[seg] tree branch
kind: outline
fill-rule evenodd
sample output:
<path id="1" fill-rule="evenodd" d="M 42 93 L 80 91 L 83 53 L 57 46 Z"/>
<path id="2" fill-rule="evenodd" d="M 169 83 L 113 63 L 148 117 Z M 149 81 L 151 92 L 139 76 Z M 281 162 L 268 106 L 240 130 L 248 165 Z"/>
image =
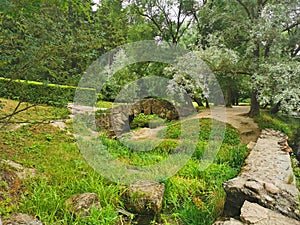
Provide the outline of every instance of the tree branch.
<path id="1" fill-rule="evenodd" d="M 186 17 L 184 17 L 184 18 L 181 22 L 180 19 L 182 7 L 182 2 L 180 2 L 178 10 L 180 11 L 178 11 L 177 20 L 177 27 L 176 32 L 176 36 L 177 38 L 180 30 L 180 28 L 184 21 Z"/>
<path id="2" fill-rule="evenodd" d="M 282 32 L 288 31 L 289 30 L 299 25 L 300 25 L 300 20 L 298 21 L 297 21 L 294 23 L 285 28 Z"/>
<path id="3" fill-rule="evenodd" d="M 146 14 L 141 12 L 139 9 L 138 12 L 141 16 L 143 16 L 147 18 L 151 21 L 153 22 L 153 23 L 159 31 L 162 35 L 163 33 L 163 32 L 161 28 L 155 19 L 149 15 Z"/>
<path id="4" fill-rule="evenodd" d="M 13 112 L 14 113 L 12 113 L 9 115 L 5 116 L 1 118 L 0 117 L 0 121 L 6 119 L 8 120 L 4 122 L 4 123 L 0 128 L 0 130 L 4 128 L 6 125 L 7 127 L 7 125 L 13 117 L 14 116 L 19 113 L 27 110 L 31 108 L 37 106 L 34 104 L 35 105 L 31 105 L 19 110 L 18 109 L 20 106 L 22 102 L 23 101 L 19 101 L 17 106 L 15 108 Z"/>
<path id="5" fill-rule="evenodd" d="M 296 57 L 297 55 L 300 51 L 300 44 L 297 48 L 292 51 L 291 57 Z"/>
<path id="6" fill-rule="evenodd" d="M 183 36 L 185 32 L 189 27 L 192 21 L 190 20 L 186 26 L 182 31 L 181 34 L 178 34 L 178 40 Z"/>
<path id="7" fill-rule="evenodd" d="M 243 0 L 236 0 L 244 9 L 246 12 L 250 20 L 252 20 L 251 14 L 249 10 L 246 5 L 241 1 Z"/>

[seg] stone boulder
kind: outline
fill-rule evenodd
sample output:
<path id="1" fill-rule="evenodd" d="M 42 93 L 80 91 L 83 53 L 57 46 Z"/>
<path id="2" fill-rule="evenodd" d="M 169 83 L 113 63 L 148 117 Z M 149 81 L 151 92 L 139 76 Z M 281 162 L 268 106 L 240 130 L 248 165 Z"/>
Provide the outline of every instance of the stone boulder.
<path id="1" fill-rule="evenodd" d="M 290 224 L 296 225 L 300 225 L 300 221 L 285 216 L 279 213 L 273 211 L 269 209 L 263 207 L 255 203 L 252 203 L 248 201 L 245 201 L 241 209 L 241 211 L 240 220 L 235 219 L 231 218 L 223 219 L 215 222 L 213 225 L 245 225 L 249 224 L 260 225 L 292 225 Z"/>
<path id="2" fill-rule="evenodd" d="M 162 208 L 162 202 L 164 194 L 165 188 L 164 184 L 156 183 L 158 182 L 144 181 L 137 181 L 137 182 L 129 186 L 128 190 L 125 193 L 125 206 L 129 212 L 145 215 L 155 215 L 160 213 Z"/>
<path id="3" fill-rule="evenodd" d="M 7 220 L 3 220 L 2 223 L 4 225 L 42 225 L 42 222 L 37 218 L 35 218 L 26 214 L 20 214 L 22 213 L 15 215 L 11 216 L 11 218 Z"/>
<path id="4" fill-rule="evenodd" d="M 4 168 L 0 169 L 0 179 L 1 189 L 5 191 L 7 191 L 17 189 L 21 186 L 22 182 L 15 171 L 12 170 L 7 168 Z"/>
<path id="5" fill-rule="evenodd" d="M 84 217 L 90 215 L 91 210 L 93 207 L 97 209 L 101 209 L 100 202 L 98 196 L 94 193 L 86 193 L 82 194 L 76 194 L 72 196 L 68 199 L 66 201 L 66 205 L 70 212 L 74 213 L 76 217 Z"/>
<path id="6" fill-rule="evenodd" d="M 250 203 L 252 202 L 245 201 L 241 210 L 240 220 L 244 222 L 244 224 L 266 225 L 292 225 L 290 224 L 296 225 L 300 225 L 300 222 L 294 219 L 284 216 L 269 209 L 263 207 L 255 203 Z"/>
<path id="7" fill-rule="evenodd" d="M 245 224 L 240 221 L 232 218 L 227 218 L 225 219 L 224 219 L 217 221 L 214 223 L 212 224 L 215 225 L 241 225 Z"/>
<path id="8" fill-rule="evenodd" d="M 18 177 L 20 179 L 33 178 L 37 176 L 37 171 L 34 167 L 34 169 L 30 168 L 26 168 L 24 167 L 20 164 L 10 160 L 2 160 L 1 163 L 2 164 L 12 169 Z"/>

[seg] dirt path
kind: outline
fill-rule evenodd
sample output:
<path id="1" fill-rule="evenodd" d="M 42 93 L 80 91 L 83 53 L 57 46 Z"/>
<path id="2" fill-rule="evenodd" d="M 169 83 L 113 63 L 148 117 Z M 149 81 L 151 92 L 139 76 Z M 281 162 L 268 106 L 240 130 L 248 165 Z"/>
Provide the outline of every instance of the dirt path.
<path id="1" fill-rule="evenodd" d="M 213 118 L 220 121 L 228 123 L 240 131 L 242 142 L 243 144 L 247 144 L 252 141 L 255 143 L 260 133 L 260 129 L 256 123 L 254 123 L 253 119 L 244 115 L 250 110 L 250 106 L 233 106 L 235 107 L 219 110 L 215 110 L 213 114 Z M 143 128 L 138 130 L 131 133 L 131 140 L 150 138 L 157 138 L 157 132 L 164 127 L 159 127 L 155 129 Z M 197 114 L 194 118 L 212 118 L 211 110 L 207 109 Z M 224 116 L 224 112 L 226 112 L 226 116 Z"/>
<path id="2" fill-rule="evenodd" d="M 234 106 L 231 108 L 226 108 L 226 117 L 223 116 L 225 115 L 218 115 L 218 113 L 214 114 L 214 119 L 216 119 L 230 124 L 238 130 L 239 130 L 241 135 L 242 143 L 247 144 L 252 141 L 255 142 L 260 134 L 260 130 L 258 126 L 253 120 L 252 118 L 248 117 L 245 114 L 249 113 L 250 107 L 248 106 Z M 211 112 L 208 108 L 208 110 L 204 110 L 199 113 L 198 113 L 197 117 L 200 118 L 211 118 Z"/>

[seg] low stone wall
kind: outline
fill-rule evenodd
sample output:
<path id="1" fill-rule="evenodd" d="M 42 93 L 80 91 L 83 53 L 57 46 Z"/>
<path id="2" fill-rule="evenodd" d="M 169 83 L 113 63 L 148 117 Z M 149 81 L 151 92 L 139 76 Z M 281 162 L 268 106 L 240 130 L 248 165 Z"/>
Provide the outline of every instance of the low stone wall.
<path id="1" fill-rule="evenodd" d="M 253 203 L 256 203 L 262 207 L 268 209 L 285 216 L 299 221 L 300 217 L 297 207 L 299 203 L 299 192 L 295 184 L 295 179 L 289 153 L 283 152 L 280 148 L 278 141 L 286 136 L 282 133 L 277 131 L 267 129 L 262 132 L 256 144 L 249 155 L 239 176 L 224 183 L 223 187 L 226 193 L 226 201 L 224 209 L 224 217 L 240 217 L 242 220 L 241 211 L 247 214 L 247 209 L 242 209 L 242 208 L 246 201 Z M 217 222 L 216 224 L 232 224 L 228 221 L 224 223 Z M 275 223 L 278 224 L 289 224 L 287 223 Z M 292 224 L 300 224 L 298 222 Z"/>

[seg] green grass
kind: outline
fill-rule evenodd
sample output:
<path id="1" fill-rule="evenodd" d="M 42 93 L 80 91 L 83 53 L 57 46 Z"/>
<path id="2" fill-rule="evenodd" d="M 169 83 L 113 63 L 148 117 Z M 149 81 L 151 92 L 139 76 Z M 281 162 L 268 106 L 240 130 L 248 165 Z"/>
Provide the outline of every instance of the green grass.
<path id="1" fill-rule="evenodd" d="M 8 217 L 13 212 L 21 212 L 39 216 L 45 225 L 115 224 L 120 217 L 116 208 L 124 208 L 123 195 L 126 187 L 111 182 L 97 173 L 89 166 L 80 153 L 73 137 L 48 124 L 35 124 L 23 127 L 15 131 L 0 131 L 0 139 L 5 141 L 0 142 L 0 159 L 9 159 L 17 162 L 29 168 L 36 168 L 39 175 L 35 178 L 26 180 L 14 195 L 1 188 L 4 184 L 0 183 L 0 199 L 6 199 L 0 203 L 0 217 Z M 200 127 L 200 136 L 194 153 L 188 162 L 175 175 L 164 181 L 166 188 L 162 214 L 156 219 L 163 224 L 175 224 L 175 221 L 180 221 L 184 224 L 199 225 L 211 224 L 221 213 L 225 199 L 225 194 L 222 188 L 222 183 L 238 174 L 247 154 L 247 147 L 241 146 L 238 133 L 233 127 L 227 126 L 224 142 L 213 163 L 204 171 L 199 170 L 200 161 L 208 144 L 211 120 L 207 119 L 201 119 L 190 123 L 198 122 Z M 168 125 L 165 131 L 160 133 L 156 139 L 134 141 L 126 140 L 113 140 L 103 135 L 98 137 L 108 148 L 109 152 L 117 159 L 129 165 L 141 166 L 150 165 L 163 161 L 183 142 L 179 141 L 181 124 L 173 122 Z M 88 218 L 75 218 L 66 208 L 65 202 L 71 195 L 86 192 L 94 192 L 99 196 L 102 210 L 94 209 Z M 159 136 L 166 139 L 160 140 Z"/>
<path id="2" fill-rule="evenodd" d="M 15 131 L 1 132 L 1 139 L 6 141 L 1 146 L 1 159 L 11 159 L 29 168 L 37 168 L 39 176 L 24 182 L 24 191 L 17 197 L 18 203 L 10 205 L 9 201 L 6 205 L 2 206 L 1 215 L 5 217 L 12 211 L 17 212 L 22 212 L 34 215 L 39 215 L 42 219 L 44 224 L 92 224 L 96 219 L 102 221 L 110 221 L 102 224 L 113 224 L 118 218 L 116 207 L 122 207 L 121 194 L 124 187 L 113 184 L 92 170 L 87 164 L 80 153 L 75 143 L 73 138 L 67 135 L 63 132 L 49 125 L 40 125 L 32 125 L 23 127 Z M 75 193 L 94 192 L 99 196 L 103 210 L 92 213 L 91 217 L 84 220 L 74 220 L 71 214 L 66 210 L 65 203 L 66 199 Z"/>
<path id="3" fill-rule="evenodd" d="M 211 119 L 201 118 L 203 119 L 191 119 L 186 121 L 180 122 L 174 122 L 170 123 L 167 127 L 159 131 L 158 136 L 158 137 L 162 138 L 163 137 L 171 139 L 177 139 L 181 137 L 181 134 L 182 130 L 183 128 L 185 132 L 188 131 L 182 127 L 197 127 L 193 125 L 196 123 L 200 124 L 199 125 L 199 140 L 206 141 L 210 140 L 212 121 Z M 235 145 L 239 145 L 240 143 L 239 132 L 230 125 L 226 123 L 226 129 L 224 139 L 224 143 L 226 144 Z M 222 122 L 217 121 L 213 121 L 215 122 L 215 129 L 217 130 L 219 126 L 222 128 Z M 185 138 L 192 138 L 193 140 L 193 137 L 185 134 L 182 134 Z"/>
<path id="4" fill-rule="evenodd" d="M 70 113 L 69 109 L 65 107 L 66 108 L 60 108 L 49 106 L 34 106 L 34 107 L 27 110 L 19 113 L 14 116 L 10 121 L 11 122 L 46 122 L 50 120 L 57 120 L 67 118 Z M 0 107 L 0 118 L 9 115 L 13 112 L 16 107 L 18 103 L 17 101 L 0 98 L 0 103 L 3 107 Z M 27 103 L 22 103 L 19 108 L 18 110 L 21 110 L 29 106 L 31 106 L 31 104 Z"/>
<path id="5" fill-rule="evenodd" d="M 113 102 L 106 101 L 100 100 L 102 101 L 98 101 L 96 105 L 96 107 L 101 108 L 111 108 L 113 106 Z"/>
<path id="6" fill-rule="evenodd" d="M 271 129 L 278 130 L 283 132 L 287 135 L 289 136 L 293 135 L 291 125 L 293 124 L 288 121 L 288 118 L 284 118 L 284 117 L 278 114 L 271 114 L 265 111 L 262 111 L 260 115 L 254 118 L 255 122 L 259 124 L 260 129 L 270 128 Z"/>
<path id="7" fill-rule="evenodd" d="M 300 141 L 299 137 L 300 131 L 300 119 L 298 118 L 290 117 L 285 115 L 279 114 L 271 114 L 267 111 L 262 111 L 260 115 L 254 118 L 255 122 L 259 125 L 260 129 L 270 128 L 271 129 L 278 130 L 284 133 L 289 136 L 289 142 L 292 146 L 296 144 L 295 141 Z"/>

